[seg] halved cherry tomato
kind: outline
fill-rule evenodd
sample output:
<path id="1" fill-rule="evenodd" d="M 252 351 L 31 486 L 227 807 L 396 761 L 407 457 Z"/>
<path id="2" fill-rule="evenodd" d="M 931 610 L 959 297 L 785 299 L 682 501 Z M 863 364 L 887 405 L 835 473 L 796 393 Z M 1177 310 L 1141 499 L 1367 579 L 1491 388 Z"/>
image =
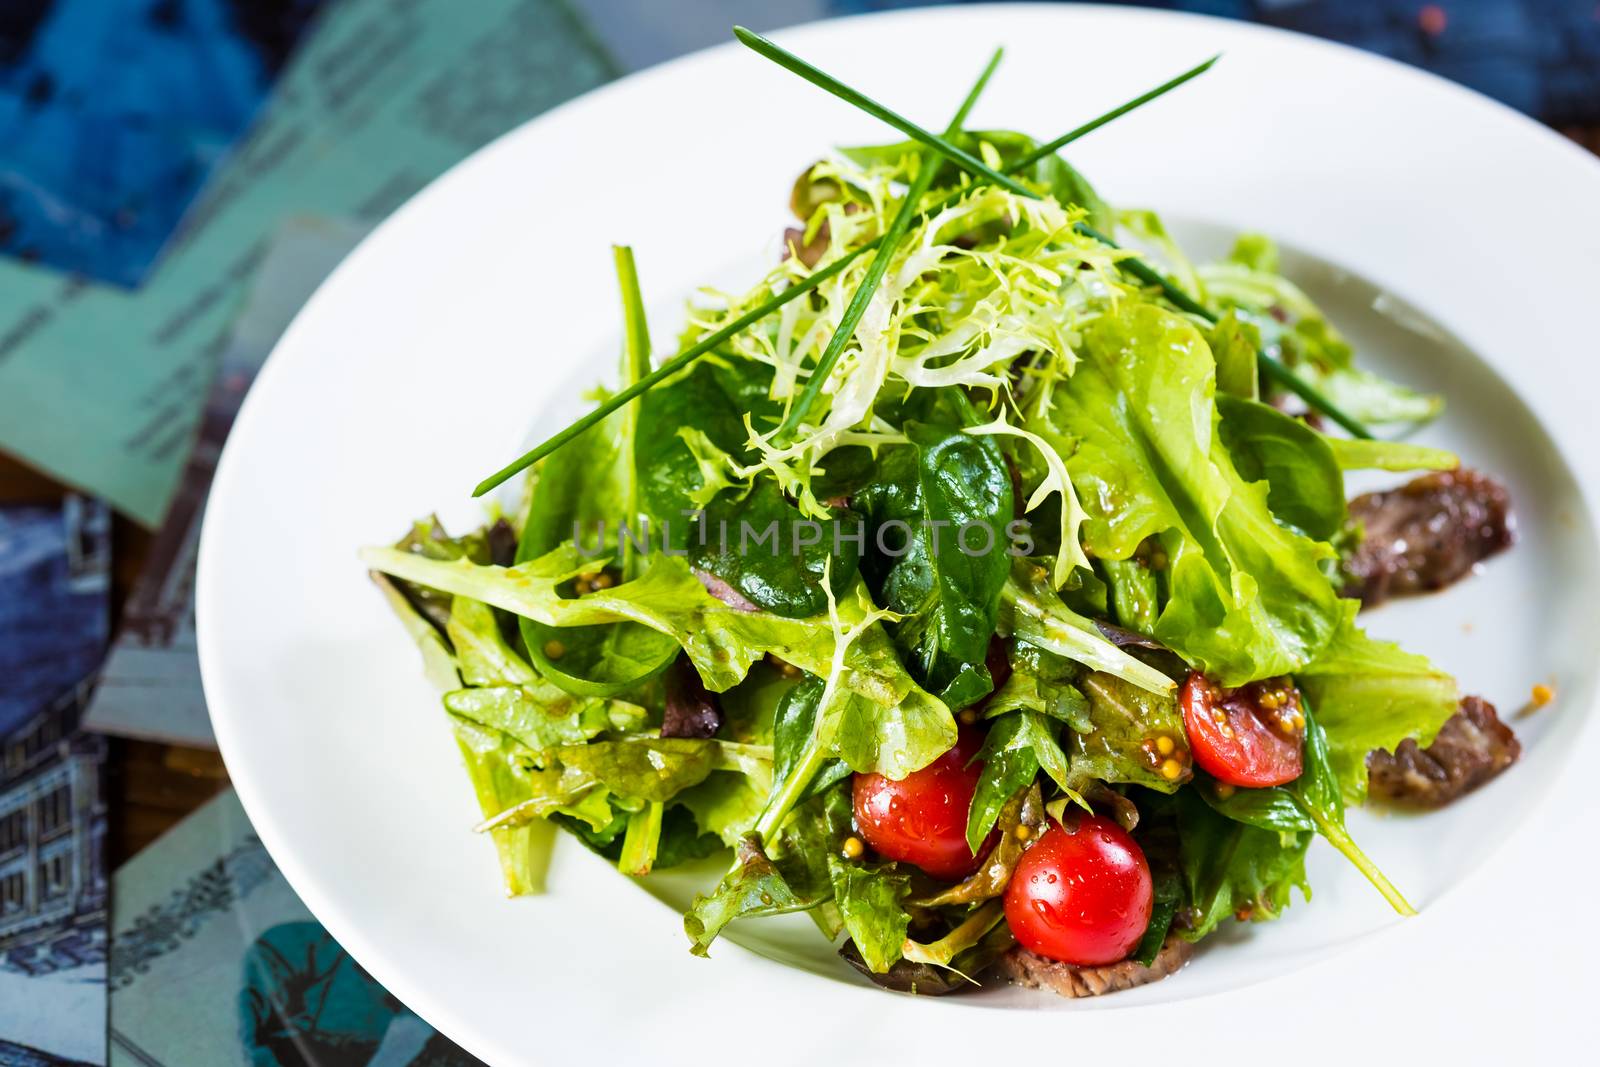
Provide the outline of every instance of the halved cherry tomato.
<path id="1" fill-rule="evenodd" d="M 1139 944 L 1149 924 L 1153 906 L 1153 883 L 1148 863 L 1140 847 L 1115 821 L 1099 816 L 1082 816 L 1074 820 L 1069 813 L 1064 824 L 1052 824 L 1020 860 L 1007 889 L 1004 906 L 1007 922 L 1020 945 L 1041 956 L 1079 966 L 1099 966 L 1123 959 Z"/>
<path id="2" fill-rule="evenodd" d="M 970 851 L 965 834 L 968 815 L 983 763 L 970 762 L 982 747 L 984 736 L 979 730 L 962 728 L 955 746 L 928 766 L 896 781 L 879 774 L 855 774 L 853 784 L 854 813 L 858 831 L 869 846 L 886 858 L 914 864 L 936 879 L 955 881 L 975 871 L 981 859 Z"/>
<path id="3" fill-rule="evenodd" d="M 1183 685 L 1180 698 L 1186 730 L 1196 763 L 1219 781 L 1238 787 L 1266 787 L 1284 784 L 1298 778 L 1302 771 L 1305 722 L 1298 691 L 1286 677 L 1259 681 L 1232 690 L 1218 687 L 1199 672 L 1192 672 Z"/>

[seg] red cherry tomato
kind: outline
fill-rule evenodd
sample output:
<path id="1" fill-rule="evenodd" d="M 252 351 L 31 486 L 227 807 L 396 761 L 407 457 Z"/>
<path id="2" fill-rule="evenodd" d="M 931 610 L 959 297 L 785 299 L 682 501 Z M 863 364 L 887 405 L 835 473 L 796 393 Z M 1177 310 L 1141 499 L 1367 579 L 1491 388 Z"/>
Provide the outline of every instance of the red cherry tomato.
<path id="1" fill-rule="evenodd" d="M 1287 678 L 1269 679 L 1227 691 L 1215 685 L 1198 672 L 1192 672 L 1183 685 L 1180 698 L 1187 733 L 1196 763 L 1221 782 L 1240 787 L 1266 787 L 1284 784 L 1298 778 L 1302 772 L 1305 720 L 1297 690 Z"/>
<path id="2" fill-rule="evenodd" d="M 955 881 L 975 871 L 980 861 L 970 850 L 964 834 L 982 763 L 969 763 L 983 745 L 983 733 L 963 727 L 955 746 L 928 766 L 896 781 L 879 774 L 855 774 L 853 784 L 854 815 L 859 832 L 869 846 L 886 858 L 914 864 L 936 879 Z"/>
<path id="3" fill-rule="evenodd" d="M 1152 875 L 1142 850 L 1116 822 L 1100 816 L 1082 816 L 1073 823 L 1069 817 L 1067 826 L 1052 824 L 1020 860 L 1005 895 L 1005 916 L 1015 938 L 1030 952 L 1076 966 L 1098 966 L 1122 960 L 1139 944 L 1149 924 L 1153 905 Z"/>

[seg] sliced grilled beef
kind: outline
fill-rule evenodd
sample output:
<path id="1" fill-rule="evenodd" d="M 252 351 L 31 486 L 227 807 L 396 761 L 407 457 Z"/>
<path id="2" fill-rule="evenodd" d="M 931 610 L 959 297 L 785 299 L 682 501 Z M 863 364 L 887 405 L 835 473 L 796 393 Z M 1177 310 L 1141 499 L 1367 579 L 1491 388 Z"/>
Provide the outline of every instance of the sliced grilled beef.
<path id="1" fill-rule="evenodd" d="M 1193 945 L 1174 934 L 1169 935 L 1152 964 L 1148 967 L 1129 959 L 1099 967 L 1079 967 L 1046 959 L 1017 945 L 999 960 L 999 969 L 1014 983 L 1031 988 L 1048 989 L 1067 997 L 1097 996 L 1141 986 L 1167 977 L 1181 969 L 1193 954 Z"/>
<path id="2" fill-rule="evenodd" d="M 1364 494 L 1349 502 L 1350 516 L 1364 525 L 1365 539 L 1345 565 L 1348 579 L 1344 594 L 1360 598 L 1365 606 L 1373 606 L 1391 597 L 1441 589 L 1464 577 L 1479 562 L 1511 546 L 1513 539 L 1510 498 L 1505 488 L 1483 474 L 1465 469 L 1427 474 L 1393 490 Z"/>
<path id="3" fill-rule="evenodd" d="M 1493 705 L 1477 696 L 1463 697 L 1458 712 L 1448 719 L 1432 743 L 1423 749 L 1412 740 L 1403 741 L 1393 754 L 1375 750 L 1367 759 L 1371 795 L 1399 805 L 1436 809 L 1484 784 L 1511 765 L 1520 756 L 1521 746 L 1511 729 L 1499 720 Z"/>

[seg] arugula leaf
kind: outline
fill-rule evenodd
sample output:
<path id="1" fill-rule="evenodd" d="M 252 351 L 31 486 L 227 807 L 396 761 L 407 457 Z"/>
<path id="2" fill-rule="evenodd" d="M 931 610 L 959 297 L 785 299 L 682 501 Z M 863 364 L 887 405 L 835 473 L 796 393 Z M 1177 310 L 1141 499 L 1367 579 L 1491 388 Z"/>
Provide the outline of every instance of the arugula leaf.
<path id="1" fill-rule="evenodd" d="M 605 529 L 638 522 L 641 510 L 635 451 L 638 417 L 636 405 L 625 405 L 548 456 L 540 466 L 515 559 L 517 564 L 544 554 L 569 539 L 604 538 Z M 676 642 L 667 635 L 628 619 L 556 632 L 554 627 L 526 617 L 517 620 L 529 654 L 542 675 L 571 693 L 590 696 L 613 696 L 628 690 L 664 671 L 677 656 Z M 624 313 L 625 345 L 621 363 L 621 386 L 628 387 L 650 372 L 649 337 L 630 249 L 618 246 L 613 249 Z M 625 578 L 637 576 L 637 562 L 629 544 L 622 543 L 622 571 Z"/>
<path id="2" fill-rule="evenodd" d="M 1305 708 L 1304 772 L 1295 781 L 1279 787 L 1222 791 L 1209 781 L 1198 790 L 1207 805 L 1230 818 L 1262 829 L 1284 832 L 1315 831 L 1342 853 L 1402 915 L 1416 914 L 1408 901 L 1355 843 L 1344 825 L 1345 808 L 1340 784 L 1332 766 L 1325 732 L 1307 704 Z"/>
<path id="3" fill-rule="evenodd" d="M 816 730 L 816 717 L 825 688 L 823 679 L 810 676 L 786 692 L 779 705 L 773 729 L 774 749 L 774 779 L 779 782 L 785 782 L 800 764 Z M 821 792 L 834 783 L 850 777 L 851 769 L 840 758 L 829 758 L 823 762 L 805 788 L 805 795 Z"/>
<path id="4" fill-rule="evenodd" d="M 920 682 L 952 708 L 974 704 L 994 687 L 983 660 L 997 624 L 1001 591 L 1009 570 L 1005 527 L 1014 515 L 1010 478 L 999 445 L 991 438 L 970 436 L 961 430 L 912 421 L 904 427 L 911 444 L 881 451 L 876 478 L 856 493 L 852 503 L 867 516 L 873 545 L 905 543 L 906 552 L 896 558 L 869 553 L 864 564 L 881 605 L 905 617 L 891 629 Z M 883 528 L 892 523 L 902 532 L 890 536 Z"/>
<path id="5" fill-rule="evenodd" d="M 1355 439 L 1327 437 L 1324 438 L 1340 468 L 1344 470 L 1375 469 L 1396 472 L 1419 470 L 1437 471 L 1457 469 L 1461 462 L 1455 454 L 1444 450 L 1399 441 Z"/>
<path id="6" fill-rule="evenodd" d="M 1313 836 L 1310 832 L 1278 833 L 1238 822 L 1216 812 L 1193 790 L 1182 790 L 1176 796 L 1182 869 L 1187 897 L 1193 909 L 1190 925 L 1180 933 L 1189 941 L 1199 941 L 1231 916 L 1260 922 L 1276 918 L 1289 903 L 1291 889 L 1299 888 L 1304 898 L 1310 900 L 1310 887 L 1305 875 L 1304 856 Z"/>
<path id="7" fill-rule="evenodd" d="M 752 833 L 744 836 L 737 845 L 735 865 L 710 894 L 696 894 L 684 919 L 684 928 L 691 942 L 691 953 L 707 957 L 709 946 L 727 924 L 737 918 L 778 914 L 809 909 L 821 902 L 816 899 L 805 899 L 795 894 L 762 849 L 759 836 Z"/>
<path id="8" fill-rule="evenodd" d="M 1090 514 L 1083 528 L 1087 547 L 1100 559 L 1128 559 L 1151 535 L 1158 535 L 1168 558 L 1167 597 L 1152 636 L 1226 685 L 1290 672 L 1310 661 L 1330 638 L 1338 618 L 1337 594 L 1317 562 L 1333 558 L 1332 549 L 1281 526 L 1271 517 L 1265 485 L 1246 483 L 1215 430 L 1214 363 L 1202 336 L 1186 319 L 1153 305 L 1128 301 L 1097 319 L 1085 332 L 1085 358 L 1057 392 L 1052 416 L 1061 432 L 1078 443 L 1067 466 Z"/>
<path id="9" fill-rule="evenodd" d="M 831 753 L 841 757 L 855 770 L 898 778 L 931 762 L 955 743 L 956 723 L 947 706 L 918 687 L 901 665 L 888 636 L 867 614 L 876 610 L 861 584 L 839 604 L 840 624 L 862 628 L 844 651 L 840 669 L 835 673 L 836 630 L 829 618 L 794 619 L 733 609 L 712 597 L 678 557 L 658 557 L 638 580 L 573 599 L 560 598 L 555 586 L 596 566 L 567 544 L 538 559 L 508 569 L 459 561 L 434 561 L 387 549 L 365 549 L 361 557 L 374 569 L 440 590 L 479 599 L 513 613 L 562 627 L 630 619 L 672 635 L 686 651 L 709 689 L 723 692 L 739 682 L 753 663 L 770 651 L 810 673 L 825 677 L 837 674 L 840 697 L 828 711 Z"/>
<path id="10" fill-rule="evenodd" d="M 1351 347 L 1304 292 L 1278 273 L 1276 248 L 1265 238 L 1253 234 L 1241 240 L 1229 261 L 1200 268 L 1201 279 L 1213 304 L 1220 309 L 1235 309 L 1241 317 L 1259 330 L 1263 352 L 1276 356 L 1345 412 L 1369 425 L 1424 422 L 1437 416 L 1444 406 L 1440 397 L 1420 393 L 1355 367 Z"/>
<path id="11" fill-rule="evenodd" d="M 911 917 L 901 904 L 910 891 L 910 876 L 897 872 L 893 864 L 871 865 L 846 861 L 836 853 L 830 853 L 827 860 L 835 901 L 843 920 L 844 927 L 869 970 L 884 974 L 900 957 Z"/>
<path id="12" fill-rule="evenodd" d="M 1088 730 L 1075 729 L 1069 740 L 1072 772 L 1069 781 L 1078 790 L 1086 789 L 1092 781 L 1141 785 L 1165 794 L 1175 792 L 1192 776 L 1192 762 L 1183 721 L 1174 696 L 1154 694 L 1108 674 L 1095 671 L 1078 683 L 1088 702 Z M 1163 754 L 1157 746 L 1162 737 L 1172 741 L 1172 751 Z M 1169 761 L 1179 769 L 1177 775 L 1169 778 L 1163 771 Z"/>
<path id="13" fill-rule="evenodd" d="M 1182 880 L 1175 870 L 1166 869 L 1156 872 L 1153 882 L 1153 899 L 1151 916 L 1147 928 L 1138 945 L 1130 955 L 1135 962 L 1147 967 L 1153 964 L 1165 942 L 1183 897 Z"/>
<path id="14" fill-rule="evenodd" d="M 1003 894 L 1028 843 L 1017 835 L 1018 827 L 1026 827 L 1034 837 L 1046 827 L 1046 808 L 1038 783 L 1031 778 L 1005 801 L 993 823 L 999 831 L 999 837 L 977 871 L 960 883 L 943 889 L 932 896 L 915 901 L 919 906 L 932 907 L 976 903 Z M 973 811 L 978 809 L 975 797 Z"/>
<path id="15" fill-rule="evenodd" d="M 1218 429 L 1240 477 L 1250 482 L 1266 480 L 1268 506 L 1275 517 L 1317 541 L 1329 541 L 1339 532 L 1347 517 L 1343 476 L 1328 439 L 1298 420 L 1264 404 L 1219 393 L 1215 399 L 1221 420 Z"/>
<path id="16" fill-rule="evenodd" d="M 1296 680 L 1327 736 L 1330 765 L 1346 800 L 1359 804 L 1367 792 L 1366 758 L 1374 749 L 1392 751 L 1408 737 L 1426 747 L 1447 719 L 1458 709 L 1460 696 L 1455 680 L 1432 665 L 1425 657 L 1404 651 L 1394 644 L 1371 639 L 1355 623 L 1359 602 L 1345 599 L 1337 631 L 1320 656 L 1295 673 Z"/>
<path id="17" fill-rule="evenodd" d="M 976 855 L 1007 802 L 1033 781 L 1042 767 L 1061 788 L 1076 798 L 1076 783 L 1070 763 L 1057 740 L 1051 720 L 1034 711 L 1012 711 L 994 719 L 977 758 L 984 763 L 969 811 L 966 835 L 970 850 Z"/>

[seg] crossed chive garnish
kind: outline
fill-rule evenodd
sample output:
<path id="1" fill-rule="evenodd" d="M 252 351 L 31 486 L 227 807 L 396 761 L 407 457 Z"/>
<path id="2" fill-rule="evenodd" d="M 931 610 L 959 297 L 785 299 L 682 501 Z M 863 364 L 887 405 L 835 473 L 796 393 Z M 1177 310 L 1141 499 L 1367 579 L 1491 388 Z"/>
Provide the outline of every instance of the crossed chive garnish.
<path id="1" fill-rule="evenodd" d="M 1033 200 L 1039 195 L 1011 177 L 1091 132 L 1155 100 L 1209 70 L 1221 56 L 1212 57 L 1021 156 L 997 170 L 951 142 L 1002 57 L 998 49 L 943 135 L 928 131 L 773 42 L 739 25 L 732 32 L 741 43 L 809 82 L 891 126 L 968 173 L 972 181 L 918 212 L 916 205 L 926 193 L 938 168 L 936 161 L 925 156 L 893 221 L 883 234 L 846 253 L 704 337 L 532 449 L 479 482 L 472 496 L 485 494 L 553 452 L 611 414 L 762 319 L 824 284 L 861 256 L 873 252 L 875 258 L 853 294 L 841 322 L 776 435 L 782 437 L 797 428 L 815 402 L 904 236 L 918 223 L 969 193 L 977 185 L 992 184 Z M 1261 372 L 1356 437 L 1372 438 L 1370 431 L 1287 365 L 1265 352 L 1256 352 Z M 1121 257 L 1115 267 L 1157 291 L 1173 306 L 1215 325 L 1219 316 L 1180 290 L 1155 269 L 1136 257 Z M 1115 241 L 1082 221 L 1075 228 L 1078 234 L 1117 249 Z"/>

